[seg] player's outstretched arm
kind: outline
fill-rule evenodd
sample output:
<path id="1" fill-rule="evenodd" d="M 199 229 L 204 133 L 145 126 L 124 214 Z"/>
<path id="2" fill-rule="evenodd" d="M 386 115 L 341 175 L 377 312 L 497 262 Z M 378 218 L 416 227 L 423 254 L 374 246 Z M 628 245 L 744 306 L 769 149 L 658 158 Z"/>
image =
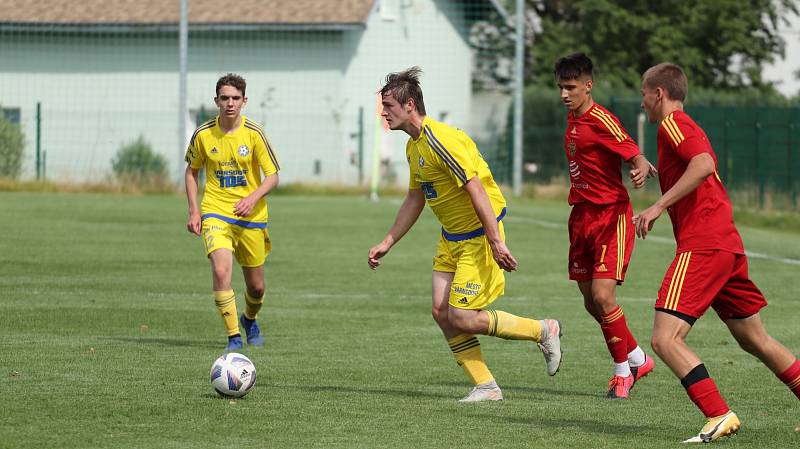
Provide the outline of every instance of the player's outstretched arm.
<path id="1" fill-rule="evenodd" d="M 238 216 L 246 217 L 250 215 L 258 201 L 276 187 L 279 181 L 278 173 L 271 174 L 273 175 L 266 176 L 258 188 L 246 197 L 237 202 L 234 207 L 234 213 Z"/>
<path id="2" fill-rule="evenodd" d="M 380 264 L 380 259 L 389 252 L 392 246 L 396 243 L 404 236 L 417 220 L 425 205 L 425 198 L 421 189 L 409 189 L 406 197 L 398 212 L 394 223 L 385 238 L 378 244 L 372 247 L 368 254 L 368 263 L 371 269 L 376 269 Z"/>
<path id="3" fill-rule="evenodd" d="M 630 174 L 630 178 L 633 184 L 634 188 L 638 189 L 643 187 L 646 183 L 647 178 L 653 177 L 657 175 L 657 171 L 653 165 L 648 161 L 644 155 L 640 154 L 635 156 L 628 161 L 631 166 Z"/>
<path id="4" fill-rule="evenodd" d="M 463 186 L 469 195 L 472 203 L 477 215 L 483 226 L 493 254 L 493 258 L 502 269 L 509 272 L 517 270 L 517 262 L 510 251 L 505 244 L 501 235 L 495 214 L 490 201 L 483 185 L 478 177 L 474 176 Z"/>
<path id="5" fill-rule="evenodd" d="M 188 212 L 189 216 L 187 222 L 187 230 L 199 236 L 201 229 L 201 217 L 197 199 L 198 189 L 199 169 L 195 169 L 187 164 L 185 175 L 185 185 L 188 204 Z"/>
<path id="6" fill-rule="evenodd" d="M 705 179 L 716 171 L 716 166 L 713 159 L 709 153 L 700 153 L 691 159 L 684 173 L 672 187 L 666 192 L 662 196 L 659 200 L 650 207 L 635 216 L 633 220 L 637 236 L 643 239 L 652 228 L 655 221 L 665 210 L 696 189 Z"/>

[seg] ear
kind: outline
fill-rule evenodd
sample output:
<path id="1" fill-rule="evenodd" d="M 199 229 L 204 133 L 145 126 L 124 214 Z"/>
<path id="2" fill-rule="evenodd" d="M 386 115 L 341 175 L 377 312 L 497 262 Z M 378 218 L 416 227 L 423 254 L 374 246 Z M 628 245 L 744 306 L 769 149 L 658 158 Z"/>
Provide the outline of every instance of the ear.
<path id="1" fill-rule="evenodd" d="M 412 99 L 414 98 L 409 98 L 405 103 L 406 112 L 412 112 L 410 111 L 416 110 L 416 105 L 414 100 Z"/>

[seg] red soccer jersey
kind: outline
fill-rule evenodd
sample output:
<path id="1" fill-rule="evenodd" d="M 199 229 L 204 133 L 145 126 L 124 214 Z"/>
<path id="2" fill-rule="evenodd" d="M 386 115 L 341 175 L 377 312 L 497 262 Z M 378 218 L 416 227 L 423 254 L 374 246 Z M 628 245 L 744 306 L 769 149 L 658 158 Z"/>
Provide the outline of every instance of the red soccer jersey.
<path id="1" fill-rule="evenodd" d="M 679 253 L 691 250 L 711 249 L 728 251 L 744 255 L 742 240 L 733 222 L 732 206 L 717 171 L 713 175 L 708 177 L 693 191 L 668 208 Z M 662 193 L 668 191 L 685 172 L 689 162 L 695 156 L 702 153 L 709 153 L 717 166 L 717 158 L 704 131 L 684 111 L 674 111 L 663 120 L 658 129 L 658 161 L 659 181 Z"/>
<path id="2" fill-rule="evenodd" d="M 587 202 L 599 205 L 629 201 L 629 196 L 622 181 L 621 166 L 623 160 L 627 161 L 640 153 L 638 146 L 627 134 L 617 118 L 604 108 L 595 103 L 591 108 L 579 117 L 574 117 L 572 112 L 568 112 L 568 123 L 564 143 L 568 164 L 571 186 L 568 201 L 570 205 Z"/>

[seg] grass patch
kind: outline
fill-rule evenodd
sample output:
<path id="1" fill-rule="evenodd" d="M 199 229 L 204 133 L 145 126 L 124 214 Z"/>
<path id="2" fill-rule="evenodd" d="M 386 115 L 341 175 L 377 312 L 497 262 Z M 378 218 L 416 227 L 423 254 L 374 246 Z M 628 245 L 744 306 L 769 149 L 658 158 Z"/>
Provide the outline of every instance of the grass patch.
<path id="1" fill-rule="evenodd" d="M 462 405 L 455 402 L 470 389 L 430 316 L 430 267 L 439 227 L 428 210 L 374 273 L 366 267 L 366 251 L 383 237 L 401 201 L 396 197 L 374 203 L 358 196 L 277 195 L 270 201 L 272 252 L 266 265 L 267 299 L 259 318 L 268 344 L 263 348 L 244 348 L 258 369 L 258 384 L 248 396 L 235 402 L 217 398 L 210 388 L 207 371 L 225 344 L 224 328 L 213 306 L 209 269 L 200 240 L 185 231 L 185 202 L 181 195 L 143 195 L 1 192 L 0 220 L 21 224 L 7 227 L 0 258 L 4 270 L 0 280 L 0 394 L 5 400 L 0 429 L 0 448 L 121 448 L 393 448 L 512 447 L 619 448 L 643 441 L 648 448 L 673 448 L 700 429 L 703 419 L 664 364 L 637 386 L 630 401 L 607 401 L 603 396 L 612 365 L 596 323 L 585 313 L 576 286 L 566 278 L 566 206 L 562 201 L 512 200 L 506 223 L 509 245 L 520 263 L 520 270 L 507 276 L 506 294 L 495 307 L 520 315 L 559 318 L 565 326 L 565 361 L 558 376 L 547 377 L 539 351 L 530 343 L 481 338 L 484 354 L 507 399 L 501 404 Z M 726 447 L 794 447 L 797 399 L 764 367 L 740 349 L 712 313 L 697 322 L 690 339 L 744 425 L 738 437 L 724 442 Z M 643 343 L 650 337 L 653 299 L 675 247 L 651 238 L 638 243 L 626 283 L 618 292 L 634 335 Z M 800 303 L 795 291 L 797 267 L 773 260 L 752 259 L 749 270 L 772 304 L 762 314 L 770 333 L 798 353 L 800 334 L 794 315 Z M 800 258 L 800 236 L 784 232 L 776 245 L 774 231 L 744 228 L 747 249 L 782 257 Z M 243 311 L 241 273 L 235 269 L 234 288 Z M 657 226 L 653 235 L 669 237 L 669 226 Z"/>

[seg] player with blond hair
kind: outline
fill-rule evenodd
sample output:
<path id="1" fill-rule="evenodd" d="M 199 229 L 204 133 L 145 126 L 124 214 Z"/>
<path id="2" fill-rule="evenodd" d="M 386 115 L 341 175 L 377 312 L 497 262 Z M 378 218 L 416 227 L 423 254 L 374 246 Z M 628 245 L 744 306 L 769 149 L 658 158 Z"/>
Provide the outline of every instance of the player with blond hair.
<path id="1" fill-rule="evenodd" d="M 547 374 L 555 375 L 561 364 L 560 324 L 556 319 L 536 320 L 488 308 L 504 291 L 505 283 L 504 272 L 517 270 L 517 262 L 506 245 L 502 220 L 506 213 L 506 202 L 489 169 L 474 143 L 464 132 L 430 118 L 426 112 L 419 80 L 420 70 L 415 67 L 403 72 L 389 74 L 381 91 L 383 116 L 392 130 L 402 130 L 410 136 L 405 149 L 410 171 L 408 192 L 393 225 L 383 240 L 369 250 L 368 263 L 373 270 L 380 266 L 380 261 L 415 223 L 427 202 L 442 226 L 433 265 L 432 286 L 432 313 L 457 361 L 475 386 L 461 402 L 497 401 L 503 399 L 502 392 L 484 361 L 477 334 L 536 342 L 544 354 Z"/>

